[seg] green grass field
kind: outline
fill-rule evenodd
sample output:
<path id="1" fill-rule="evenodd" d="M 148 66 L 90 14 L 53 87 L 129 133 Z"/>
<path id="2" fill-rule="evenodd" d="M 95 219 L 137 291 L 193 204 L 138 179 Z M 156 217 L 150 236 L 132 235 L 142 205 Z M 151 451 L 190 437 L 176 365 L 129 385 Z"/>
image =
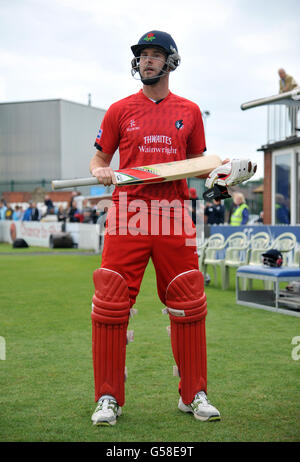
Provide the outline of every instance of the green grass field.
<path id="1" fill-rule="evenodd" d="M 233 273 L 230 288 L 226 292 L 209 285 L 206 290 L 208 301 L 207 332 L 208 364 L 208 396 L 221 412 L 222 421 L 213 423 L 198 422 L 192 415 L 183 414 L 177 409 L 178 397 L 177 387 L 178 378 L 172 376 L 173 359 L 166 327 L 169 323 L 168 317 L 161 314 L 162 305 L 156 293 L 155 271 L 150 263 L 147 268 L 136 306 L 138 314 L 131 319 L 129 328 L 134 330 L 135 340 L 127 348 L 128 379 L 126 383 L 126 402 L 116 427 L 94 427 L 90 419 L 95 406 L 94 399 L 90 315 L 93 290 L 92 273 L 100 264 L 99 256 L 78 255 L 31 255 L 32 251 L 22 256 L 15 248 L 12 255 L 5 255 L 11 248 L 0 244 L 0 337 L 5 338 L 6 352 L 5 360 L 0 360 L 0 441 L 17 442 L 240 442 L 300 442 L 300 395 L 299 391 L 300 361 L 292 358 L 292 338 L 300 335 L 300 319 L 294 317 L 236 305 Z"/>

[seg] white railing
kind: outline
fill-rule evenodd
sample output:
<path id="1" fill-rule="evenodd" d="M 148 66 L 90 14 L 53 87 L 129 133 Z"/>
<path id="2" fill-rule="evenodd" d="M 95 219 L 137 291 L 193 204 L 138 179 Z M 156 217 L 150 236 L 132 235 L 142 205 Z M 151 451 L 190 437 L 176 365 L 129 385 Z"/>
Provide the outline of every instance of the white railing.
<path id="1" fill-rule="evenodd" d="M 300 102 L 299 104 L 289 105 L 283 104 L 267 105 L 267 143 L 270 144 L 275 142 L 282 141 L 290 137 L 296 136 L 300 136 Z"/>
<path id="2" fill-rule="evenodd" d="M 267 106 L 267 143 L 270 144 L 276 142 L 285 140 L 290 137 L 300 136 L 300 87 L 298 87 L 293 90 L 283 93 L 262 98 L 244 103 L 241 105 L 241 109 L 245 110 L 261 106 Z"/>

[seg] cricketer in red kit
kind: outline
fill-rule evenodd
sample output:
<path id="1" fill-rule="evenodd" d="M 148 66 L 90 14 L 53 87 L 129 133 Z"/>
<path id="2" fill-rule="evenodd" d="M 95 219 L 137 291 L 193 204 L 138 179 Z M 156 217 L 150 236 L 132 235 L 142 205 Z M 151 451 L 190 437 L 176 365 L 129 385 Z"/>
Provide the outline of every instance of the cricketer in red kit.
<path id="1" fill-rule="evenodd" d="M 135 302 L 146 267 L 151 257 L 156 273 L 158 294 L 170 318 L 172 351 L 179 371 L 179 410 L 190 412 L 199 420 L 220 420 L 220 413 L 207 399 L 207 379 L 205 321 L 207 311 L 203 275 L 199 270 L 195 236 L 195 228 L 185 206 L 189 194 L 186 180 L 177 180 L 171 182 L 146 185 L 116 186 L 113 195 L 113 205 L 108 212 L 107 229 L 104 244 L 101 267 L 94 272 L 95 293 L 93 297 L 92 322 L 92 342 L 96 409 L 92 416 L 93 423 L 97 425 L 114 425 L 125 401 L 125 377 L 126 339 L 130 310 Z M 137 45 L 131 46 L 134 56 L 132 63 L 132 75 L 141 79 L 143 87 L 140 91 L 111 105 L 104 117 L 95 144 L 97 150 L 90 164 L 91 173 L 106 185 L 115 184 L 115 178 L 110 163 L 113 155 L 119 148 L 120 163 L 119 168 L 133 167 L 180 160 L 201 155 L 206 149 L 204 130 L 200 108 L 194 103 L 169 91 L 169 74 L 178 67 L 180 60 L 175 42 L 169 34 L 159 31 L 152 31 L 143 35 Z M 170 227 L 167 233 L 163 232 L 162 220 L 166 217 L 170 220 Z M 179 233 L 175 223 L 182 225 Z M 154 223 L 159 224 L 154 233 Z M 135 217 L 138 209 L 138 221 Z"/>

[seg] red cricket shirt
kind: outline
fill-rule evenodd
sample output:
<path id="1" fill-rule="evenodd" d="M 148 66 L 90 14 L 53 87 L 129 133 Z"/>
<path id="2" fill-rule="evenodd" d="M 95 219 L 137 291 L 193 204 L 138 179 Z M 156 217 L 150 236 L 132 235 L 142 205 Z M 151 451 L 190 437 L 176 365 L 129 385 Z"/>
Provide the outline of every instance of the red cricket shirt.
<path id="1" fill-rule="evenodd" d="M 96 148 L 108 154 L 114 154 L 119 147 L 120 164 L 119 169 L 187 159 L 190 154 L 203 153 L 206 149 L 203 121 L 199 107 L 191 101 L 169 92 L 168 96 L 158 103 L 151 101 L 141 90 L 137 93 L 129 96 L 111 105 L 104 116 L 95 144 Z M 188 200 L 188 189 L 186 180 L 177 180 L 172 182 L 144 185 L 133 185 L 116 187 L 113 194 L 114 201 L 118 202 L 119 192 L 126 192 L 128 200 L 139 198 L 147 202 L 154 200 L 164 200 L 171 201 L 176 199 L 181 201 Z"/>

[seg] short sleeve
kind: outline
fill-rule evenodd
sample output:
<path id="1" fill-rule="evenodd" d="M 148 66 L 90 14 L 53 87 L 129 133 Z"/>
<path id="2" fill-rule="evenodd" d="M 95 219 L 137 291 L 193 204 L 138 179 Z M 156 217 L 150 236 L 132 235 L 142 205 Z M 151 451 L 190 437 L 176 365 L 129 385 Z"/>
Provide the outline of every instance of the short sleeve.
<path id="1" fill-rule="evenodd" d="M 195 104 L 193 105 L 194 117 L 194 123 L 193 128 L 188 138 L 187 149 L 187 154 L 195 154 L 202 153 L 206 151 L 206 143 L 205 138 L 204 127 L 201 112 L 199 107 Z"/>
<path id="2" fill-rule="evenodd" d="M 116 105 L 112 105 L 107 111 L 103 119 L 97 136 L 95 142 L 94 146 L 99 150 L 108 154 L 114 154 L 118 147 L 119 146 L 120 136 L 119 120 L 118 111 Z"/>

